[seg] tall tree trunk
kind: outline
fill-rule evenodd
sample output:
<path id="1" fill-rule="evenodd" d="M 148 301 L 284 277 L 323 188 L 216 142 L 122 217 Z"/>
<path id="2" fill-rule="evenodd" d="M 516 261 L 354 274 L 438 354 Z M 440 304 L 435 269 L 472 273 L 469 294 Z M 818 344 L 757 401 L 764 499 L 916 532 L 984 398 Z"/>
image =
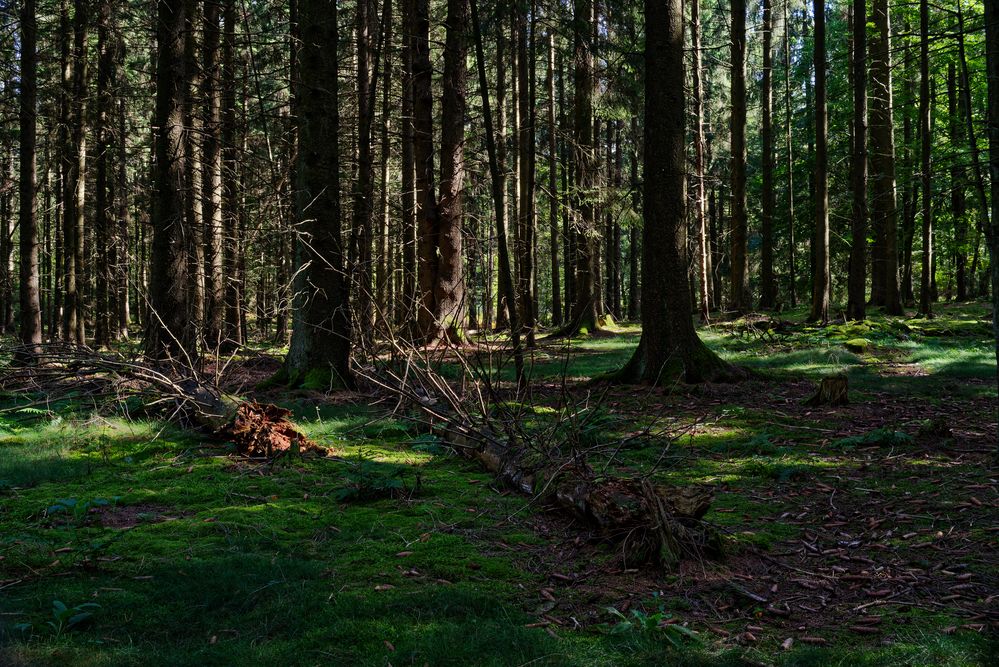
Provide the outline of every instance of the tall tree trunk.
<path id="1" fill-rule="evenodd" d="M 434 319 L 439 330 L 434 333 L 433 338 L 445 336 L 454 341 L 463 340 L 465 324 L 465 291 L 463 246 L 464 127 L 466 103 L 466 83 L 467 31 L 469 24 L 468 0 L 449 0 L 446 23 L 447 30 L 444 54 L 443 95 L 441 126 L 440 197 L 438 219 L 439 227 L 436 234 L 438 265 L 433 287 Z"/>
<path id="2" fill-rule="evenodd" d="M 774 183 L 773 81 L 773 58 L 772 35 L 773 28 L 772 9 L 772 0 L 763 0 L 763 42 L 762 105 L 762 196 L 761 219 L 762 234 L 761 271 L 761 295 L 760 308 L 765 309 L 774 309 L 777 305 L 778 292 L 774 266 L 774 218 L 776 205 Z"/>
<path id="3" fill-rule="evenodd" d="M 730 0 L 731 18 L 731 117 L 730 121 L 731 143 L 731 172 L 732 201 L 730 217 L 731 223 L 730 245 L 731 285 L 731 298 L 730 309 L 738 313 L 747 312 L 751 306 L 748 287 L 747 228 L 746 161 L 746 68 L 745 64 L 746 44 L 746 0 Z"/>
<path id="4" fill-rule="evenodd" d="M 238 232 L 240 215 L 239 208 L 240 199 L 236 117 L 236 90 L 237 70 L 235 49 L 236 15 L 235 0 L 222 0 L 223 23 L 221 85 L 222 118 L 221 123 L 221 170 L 223 247 L 222 248 L 225 304 L 221 349 L 227 352 L 243 343 L 242 330 L 240 319 L 239 242 Z"/>
<path id="5" fill-rule="evenodd" d="M 400 0 L 401 11 L 403 72 L 402 89 L 401 181 L 402 193 L 402 255 L 403 275 L 400 320 L 407 323 L 412 321 L 417 311 L 417 280 L 416 181 L 415 144 L 413 82 L 414 32 L 414 0 Z"/>
<path id="6" fill-rule="evenodd" d="M 186 161 L 184 147 L 184 108 L 188 87 L 185 53 L 187 0 L 161 0 L 157 7 L 157 52 L 155 131 L 154 201 L 151 222 L 153 233 L 150 286 L 150 312 L 147 324 L 145 346 L 147 356 L 188 362 L 193 352 L 194 333 L 189 319 L 187 246 L 184 213 L 184 194 Z"/>
<path id="7" fill-rule="evenodd" d="M 922 243 L 923 247 L 921 273 L 920 312 L 924 317 L 932 317 L 931 292 L 931 273 L 933 269 L 932 224 L 932 176 L 931 172 L 930 95 L 928 30 L 929 15 L 928 0 L 920 0 L 920 124 L 921 148 L 920 163 L 922 199 Z"/>
<path id="8" fill-rule="evenodd" d="M 908 41 L 903 46 L 904 51 L 902 72 L 906 102 L 902 110 L 903 122 L 902 138 L 904 162 L 907 172 L 902 189 L 901 254 L 901 272 L 900 299 L 905 307 L 915 305 L 913 286 L 913 251 L 915 227 L 916 204 L 918 200 L 919 185 L 916 175 L 913 145 L 912 116 L 911 109 L 917 106 L 915 87 L 911 64 L 912 59 Z"/>
<path id="9" fill-rule="evenodd" d="M 369 340 L 372 332 L 371 275 L 371 248 L 373 220 L 373 184 L 374 176 L 371 138 L 374 113 L 373 79 L 372 68 L 377 66 L 373 45 L 375 26 L 373 0 L 358 0 L 355 14 L 356 70 L 357 138 L 357 169 L 353 195 L 351 236 L 355 246 L 351 251 L 356 260 L 354 275 L 349 277 L 356 282 L 357 309 L 360 326 L 357 333 L 365 340 Z"/>
<path id="10" fill-rule="evenodd" d="M 960 0 L 957 3 L 957 13 L 958 23 L 957 36 L 961 74 L 961 89 L 966 125 L 965 129 L 972 159 L 974 189 L 978 200 L 977 234 L 988 234 L 989 224 L 988 206 L 982 169 L 980 161 L 977 135 L 974 131 L 973 122 L 973 110 L 971 99 L 970 77 L 965 48 L 964 31 L 965 33 L 962 4 Z M 986 2 L 986 16 L 989 16 L 990 0 Z M 975 255 L 977 256 L 978 240 L 975 244 Z M 995 177 L 990 181 L 995 188 Z M 993 215 L 992 224 L 996 224 L 996 219 Z M 994 42 L 987 41 L 987 44 L 994 46 Z M 974 277 L 976 272 L 973 268 L 972 274 Z M 994 195 L 992 201 L 995 206 Z M 996 11 L 993 4 L 992 10 Z"/>
<path id="11" fill-rule="evenodd" d="M 185 133 L 185 159 L 187 166 L 185 173 L 185 241 L 188 247 L 188 273 L 190 294 L 188 299 L 189 315 L 196 339 L 200 343 L 203 339 L 205 306 L 205 278 L 204 225 L 202 197 L 202 151 L 203 121 L 196 104 L 202 89 L 196 36 L 200 4 L 197 0 L 186 0 L 188 4 L 186 12 L 187 20 L 185 46 L 185 56 L 189 89 L 185 97 L 184 115 Z"/>
<path id="12" fill-rule="evenodd" d="M 491 189 L 496 223 L 500 280 L 500 287 L 506 291 L 506 306 L 512 342 L 516 376 L 519 385 L 523 386 L 526 381 L 523 356 L 520 340 L 520 327 L 517 315 L 515 290 L 512 276 L 506 224 L 505 197 L 505 183 L 502 175 L 493 127 L 481 30 L 476 0 L 469 0 L 477 69 L 485 130 L 485 136 L 492 187 Z"/>
<path id="13" fill-rule="evenodd" d="M 520 174 L 520 194 L 518 227 L 520 231 L 520 243 L 518 249 L 520 256 L 520 268 L 518 293 L 524 331 L 527 345 L 533 348 L 536 324 L 536 298 L 533 287 L 535 278 L 534 255 L 534 242 L 535 187 L 534 178 L 535 158 L 535 102 L 534 33 L 529 30 L 527 18 L 529 7 L 527 0 L 520 0 L 515 10 L 517 30 L 519 109 L 518 151 Z"/>
<path id="14" fill-rule="evenodd" d="M 698 338 L 690 315 L 684 227 L 686 223 L 685 105 L 683 51 L 684 20 L 681 0 L 645 0 L 646 32 L 645 65 L 645 112 L 643 264 L 647 267 L 656 266 L 656 271 L 647 271 L 643 279 L 642 337 L 632 359 L 620 373 L 621 379 L 669 386 L 678 379 L 694 382 L 737 376 L 738 372 L 711 352 Z"/>
<path id="15" fill-rule="evenodd" d="M 430 58 L 429 25 L 429 0 L 413 0 L 414 6 L 412 50 L 413 54 L 414 139 L 416 196 L 417 208 L 417 253 L 418 293 L 417 337 L 427 340 L 439 337 L 441 324 L 436 318 L 438 312 L 436 307 L 435 294 L 439 263 L 438 252 L 439 217 L 434 184 L 432 66 Z"/>
<path id="16" fill-rule="evenodd" d="M 706 216 L 704 102 L 704 93 L 701 52 L 702 48 L 701 33 L 700 0 L 691 0 L 691 21 L 690 26 L 693 61 L 692 81 L 693 109 L 695 128 L 694 136 L 695 152 L 694 170 L 695 186 L 695 223 L 697 231 L 698 254 L 697 259 L 698 281 L 700 286 L 698 305 L 701 322 L 705 323 L 709 321 L 711 305 L 710 260 L 710 252 Z M 766 9 L 769 17 L 769 3 Z"/>
<path id="17" fill-rule="evenodd" d="M 552 324 L 557 327 L 561 326 L 563 317 L 562 291 L 560 277 L 559 250 L 559 201 L 558 178 L 558 162 L 556 112 L 555 81 L 556 65 L 554 32 L 550 29 L 547 36 L 547 66 L 546 89 L 548 97 L 548 168 L 550 257 L 552 300 Z"/>
<path id="18" fill-rule="evenodd" d="M 884 306 L 885 312 L 891 315 L 903 314 L 898 285 L 897 221 L 895 151 L 892 99 L 891 44 L 891 26 L 888 0 L 873 0 L 873 15 L 875 27 L 875 36 L 870 45 L 871 97 L 869 126 L 871 143 L 870 152 L 870 174 L 872 194 L 872 220 L 877 240 L 872 259 L 872 273 L 875 283 L 872 295 L 873 304 Z"/>
<path id="19" fill-rule="evenodd" d="M 297 0 L 300 38 L 299 74 L 295 90 L 299 143 L 295 202 L 300 236 L 297 244 L 292 339 L 284 366 L 289 384 L 321 389 L 354 385 L 350 369 L 351 322 L 349 304 L 349 283 L 344 271 L 346 257 L 341 236 L 339 169 L 338 39 L 337 6 L 328 0 Z"/>
<path id="20" fill-rule="evenodd" d="M 851 228 L 851 249 L 849 271 L 847 317 L 861 322 L 866 316 L 866 285 L 867 203 L 867 86 L 866 76 L 867 66 L 867 19 L 866 0 L 853 0 L 853 125 L 854 129 L 851 162 L 852 207 Z"/>
<path id="21" fill-rule="evenodd" d="M 574 151 L 574 183 L 576 191 L 575 207 L 577 214 L 574 236 L 575 269 L 572 307 L 565 332 L 571 335 L 583 329 L 594 331 L 597 327 L 597 299 L 593 268 L 594 252 L 595 213 L 592 199 L 594 192 L 596 163 L 593 151 L 594 142 L 593 125 L 593 72 L 592 27 L 594 23 L 594 0 L 573 0 L 574 61 L 574 85 L 575 93 L 573 127 Z"/>
<path id="22" fill-rule="evenodd" d="M 216 350 L 221 346 L 225 319 L 225 286 L 222 161 L 222 88 L 219 58 L 220 32 L 220 0 L 205 0 L 203 48 L 203 95 L 205 108 L 204 113 L 202 166 L 203 170 L 201 203 L 203 208 L 205 261 L 205 342 L 209 349 Z M 298 31 L 293 22 L 292 32 Z"/>
<path id="23" fill-rule="evenodd" d="M 389 203 L 389 164 L 391 157 L 390 131 L 391 125 L 390 115 L 392 110 L 391 104 L 392 72 L 393 20 L 391 0 L 386 0 L 383 13 L 385 63 L 383 68 L 384 78 L 382 93 L 382 116 L 380 140 L 381 150 L 380 183 L 381 187 L 379 232 L 377 242 L 379 253 L 377 260 L 375 281 L 378 309 L 387 320 L 391 322 L 392 302 L 392 260 L 393 255 L 390 242 L 391 217 Z"/>
<path id="24" fill-rule="evenodd" d="M 640 318 L 641 308 L 640 269 L 639 265 L 641 240 L 641 231 L 637 225 L 633 223 L 629 228 L 629 284 L 628 317 L 629 321 L 636 321 Z M 632 146 L 630 161 L 630 172 L 629 177 L 632 194 L 632 208 L 637 215 L 641 206 L 638 167 L 639 155 L 638 117 L 633 115 L 631 119 L 630 133 Z"/>
<path id="25" fill-rule="evenodd" d="M 988 89 L 987 120 L 987 128 L 989 143 L 989 169 L 991 189 L 991 223 L 986 229 L 991 257 L 991 272 L 993 315 L 993 329 L 996 342 L 996 355 L 999 362 L 999 4 L 994 0 L 986 0 L 984 12 L 986 39 L 986 66 Z M 999 366 L 997 366 L 997 381 L 999 381 Z"/>
<path id="26" fill-rule="evenodd" d="M 792 139 L 793 110 L 791 92 L 791 43 L 790 34 L 791 30 L 788 12 L 788 6 L 792 0 L 786 0 L 783 4 L 784 40 L 783 44 L 785 72 L 784 101 L 785 113 L 785 138 L 787 157 L 786 176 L 788 248 L 789 274 L 789 303 L 792 308 L 797 307 L 796 270 L 796 244 L 794 231 L 795 219 L 794 172 L 794 153 Z"/>
<path id="27" fill-rule="evenodd" d="M 67 120 L 68 142 L 66 146 L 64 194 L 65 209 L 64 224 L 65 291 L 64 328 L 67 339 L 79 345 L 85 344 L 86 333 L 83 308 L 83 290 L 85 285 L 84 256 L 86 169 L 86 93 L 88 61 L 87 35 L 89 22 L 88 11 L 88 0 L 75 0 L 72 27 L 73 45 L 68 67 L 64 68 L 63 83 L 68 86 L 67 101 L 68 111 Z M 67 30 L 64 37 L 70 38 Z"/>
<path id="28" fill-rule="evenodd" d="M 956 299 L 963 302 L 968 299 L 967 253 L 968 231 L 966 216 L 966 183 L 964 166 L 956 159 L 952 159 L 950 171 L 951 201 L 951 210 L 954 227 Z M 962 142 L 960 116 L 963 108 L 959 112 L 957 75 L 954 63 L 949 63 L 947 81 L 949 130 L 951 147 L 957 148 Z"/>
<path id="29" fill-rule="evenodd" d="M 19 187 L 19 279 L 19 339 L 23 347 L 19 354 L 26 360 L 40 352 L 42 337 L 39 267 L 39 240 L 36 212 L 36 136 L 37 114 L 37 21 L 35 0 L 22 0 L 21 19 L 19 114 L 19 150 L 20 164 Z"/>
<path id="30" fill-rule="evenodd" d="M 814 43 L 816 160 L 815 167 L 815 213 L 813 237 L 814 251 L 814 269 L 812 279 L 812 299 L 809 320 L 828 323 L 830 295 L 830 250 L 827 136 L 827 111 L 825 5 L 821 0 L 814 0 L 813 5 L 815 25 Z"/>
<path id="31" fill-rule="evenodd" d="M 94 272 L 96 279 L 96 297 L 94 346 L 100 348 L 107 345 L 111 338 L 111 324 L 109 291 L 111 282 L 110 272 L 114 263 L 112 240 L 113 176 L 112 169 L 112 124 L 113 94 L 111 90 L 115 55 L 112 42 L 111 29 L 114 2 L 104 2 L 99 5 L 97 20 L 98 44 L 97 107 L 95 117 L 96 159 L 95 223 L 96 251 Z"/>

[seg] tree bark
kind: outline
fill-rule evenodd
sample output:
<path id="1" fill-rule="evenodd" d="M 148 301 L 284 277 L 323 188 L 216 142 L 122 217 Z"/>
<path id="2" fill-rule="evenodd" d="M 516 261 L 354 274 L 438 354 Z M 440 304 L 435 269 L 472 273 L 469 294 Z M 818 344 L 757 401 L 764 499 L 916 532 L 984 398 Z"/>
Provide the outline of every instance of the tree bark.
<path id="1" fill-rule="evenodd" d="M 574 154 L 574 183 L 576 191 L 574 207 L 578 213 L 573 232 L 575 261 L 571 312 L 563 333 L 572 335 L 584 330 L 592 332 L 598 328 L 597 307 L 593 270 L 594 252 L 595 214 L 593 202 L 596 164 L 594 153 L 593 114 L 593 75 L 592 28 L 595 16 L 593 0 L 573 0 L 574 63 L 573 67 L 575 92 L 573 124 Z"/>
<path id="2" fill-rule="evenodd" d="M 827 109 L 825 3 L 820 0 L 814 0 L 813 5 L 815 28 L 814 41 L 815 91 L 815 124 L 816 142 L 815 183 L 813 243 L 814 264 L 812 280 L 812 299 L 809 320 L 827 323 L 829 318 L 830 287 L 829 210 L 827 136 Z"/>
<path id="3" fill-rule="evenodd" d="M 203 48 L 203 95 L 205 108 L 204 113 L 202 166 L 202 217 L 204 221 L 205 275 L 205 342 L 209 349 L 216 350 L 221 347 L 225 320 L 225 287 L 222 158 L 222 116 L 221 73 L 219 59 L 221 1 L 217 0 L 205 0 Z M 293 24 L 293 39 L 297 39 L 297 27 Z"/>
<path id="4" fill-rule="evenodd" d="M 39 239 L 37 223 L 36 200 L 37 54 L 37 21 L 35 0 L 23 0 L 21 15 L 19 122 L 20 139 L 19 210 L 19 303 L 20 307 L 19 338 L 23 347 L 19 353 L 22 359 L 29 360 L 39 353 L 42 340 L 42 329 L 39 270 Z"/>
<path id="5" fill-rule="evenodd" d="M 991 224 L 986 229 L 991 257 L 991 272 L 993 315 L 993 329 L 996 342 L 996 356 L 999 361 L 999 260 L 999 182 L 999 4 L 994 0 L 986 0 L 984 12 L 986 39 L 986 66 L 988 90 L 987 119 L 987 130 L 989 142 L 989 167 L 991 190 Z M 999 381 L 999 366 L 997 366 L 997 381 Z"/>
<path id="6" fill-rule="evenodd" d="M 557 136 L 559 129 L 556 123 L 555 74 L 556 70 L 555 43 L 554 31 L 549 30 L 547 37 L 547 66 L 546 89 L 548 97 L 548 168 L 550 257 L 552 300 L 552 324 L 556 327 L 562 326 L 563 316 L 562 290 L 560 276 L 559 249 L 559 208 Z"/>
<path id="7" fill-rule="evenodd" d="M 349 304 L 349 284 L 344 271 L 346 257 L 341 236 L 341 216 L 339 178 L 339 111 L 337 46 L 338 42 L 337 6 L 329 0 L 298 0 L 300 43 L 298 83 L 295 90 L 299 139 L 296 207 L 300 237 L 296 250 L 293 338 L 284 364 L 289 384 L 321 389 L 354 386 L 350 368 L 351 322 Z"/>
<path id="8" fill-rule="evenodd" d="M 236 117 L 236 84 L 237 76 L 236 53 L 236 0 L 222 0 L 223 27 L 222 44 L 221 99 L 222 106 L 221 137 L 222 164 L 221 168 L 222 190 L 222 204 L 224 300 L 225 301 L 221 350 L 230 351 L 243 343 L 240 312 L 239 243 L 240 196 Z"/>
<path id="9" fill-rule="evenodd" d="M 958 159 L 952 159 L 950 170 L 951 202 L 951 211 L 954 227 L 956 300 L 965 302 L 968 298 L 967 254 L 968 232 L 966 204 L 966 186 L 965 169 Z M 957 75 L 954 63 L 949 63 L 947 80 L 948 98 L 949 137 L 951 146 L 955 148 L 961 144 L 961 125 L 960 116 L 963 109 L 959 112 Z"/>
<path id="10" fill-rule="evenodd" d="M 875 250 L 872 254 L 872 275 L 875 283 L 872 292 L 872 304 L 883 306 L 887 314 L 900 316 L 903 312 L 900 298 L 898 282 L 897 224 L 895 146 L 894 140 L 892 75 L 890 57 L 891 49 L 891 26 L 888 0 L 873 0 L 875 36 L 870 45 L 871 97 L 869 126 L 870 130 L 870 170 L 872 203 L 871 212 L 876 238 Z"/>
<path id="11" fill-rule="evenodd" d="M 643 241 L 643 265 L 657 270 L 645 272 L 642 287 L 642 337 L 633 357 L 619 374 L 619 379 L 632 382 L 640 381 L 667 386 L 679 380 L 695 382 L 738 377 L 739 371 L 716 356 L 697 336 L 690 313 L 689 290 L 684 229 L 686 222 L 685 105 L 683 47 L 683 21 L 682 0 L 645 0 L 646 30 L 645 71 L 650 74 L 645 80 L 644 216 Z"/>
<path id="12" fill-rule="evenodd" d="M 853 0 L 853 125 L 854 129 L 851 162 L 852 207 L 851 228 L 851 249 L 849 271 L 847 317 L 858 322 L 866 318 L 866 302 L 867 193 L 867 17 L 866 0 Z"/>
<path id="13" fill-rule="evenodd" d="M 792 141 L 792 132 L 793 112 L 791 92 L 791 80 L 792 76 L 791 57 L 790 23 L 788 13 L 788 6 L 791 0 L 785 0 L 783 5 L 784 41 L 783 45 L 785 73 L 784 100 L 785 113 L 784 122 L 785 139 L 787 155 L 787 185 L 786 183 L 789 276 L 788 284 L 789 290 L 789 303 L 792 308 L 797 307 L 796 245 L 794 229 L 795 221 L 794 166 L 794 153 Z"/>
<path id="14" fill-rule="evenodd" d="M 761 103 L 762 107 L 762 195 L 761 218 L 762 237 L 761 260 L 761 291 L 760 308 L 769 310 L 777 307 L 778 292 L 774 266 L 774 220 L 776 207 L 774 181 L 773 83 L 773 58 L 772 35 L 773 29 L 772 6 L 773 0 L 763 0 L 763 62 Z"/>
<path id="15" fill-rule="evenodd" d="M 520 339 L 520 329 L 516 307 L 516 299 L 512 274 L 506 224 L 505 197 L 505 182 L 502 175 L 493 127 L 481 31 L 476 0 L 469 0 L 477 69 L 485 130 L 485 137 L 492 188 L 491 187 L 497 231 L 498 261 L 500 276 L 499 285 L 505 292 L 505 300 L 513 350 L 516 377 L 519 385 L 523 386 L 526 381 L 523 356 Z"/>
<path id="16" fill-rule="evenodd" d="M 930 103 L 928 25 L 929 17 L 928 0 L 920 0 L 920 140 L 921 149 L 920 161 L 922 205 L 922 259 L 921 272 L 920 313 L 927 318 L 932 317 L 931 290 L 933 263 L 932 230 L 933 223 L 932 198 L 931 151 L 930 117 L 931 113 Z"/>
<path id="17" fill-rule="evenodd" d="M 417 310 L 417 281 L 416 180 L 415 145 L 413 81 L 414 33 L 414 0 L 400 0 L 401 9 L 403 74 L 402 85 L 401 181 L 402 189 L 402 246 L 403 284 L 400 312 L 402 322 L 412 322 Z"/>
<path id="18" fill-rule="evenodd" d="M 731 297 L 729 309 L 737 313 L 747 312 L 751 307 L 748 285 L 749 279 L 747 249 L 746 138 L 746 68 L 745 64 L 746 46 L 746 0 L 730 0 L 731 18 L 731 115 L 730 122 L 731 144 L 731 195 L 730 286 Z"/>
<path id="19" fill-rule="evenodd" d="M 187 247 L 184 214 L 184 194 L 186 161 L 184 147 L 184 108 L 188 87 L 185 53 L 187 0 L 164 0 L 158 3 L 157 20 L 157 46 L 154 191 L 154 200 L 151 222 L 153 233 L 150 285 L 150 312 L 147 324 L 145 346 L 147 356 L 189 363 L 193 354 L 193 331 L 189 320 Z"/>
<path id="20" fill-rule="evenodd" d="M 519 96 L 519 112 L 518 143 L 520 196 L 518 225 L 520 242 L 518 246 L 519 261 L 518 288 L 519 306 L 521 310 L 521 322 L 528 347 L 533 347 L 536 327 L 536 296 L 533 288 L 535 277 L 534 255 L 535 235 L 534 225 L 535 205 L 535 129 L 534 34 L 530 32 L 527 17 L 529 6 L 527 0 L 520 0 L 515 6 L 517 45 L 517 73 Z"/>

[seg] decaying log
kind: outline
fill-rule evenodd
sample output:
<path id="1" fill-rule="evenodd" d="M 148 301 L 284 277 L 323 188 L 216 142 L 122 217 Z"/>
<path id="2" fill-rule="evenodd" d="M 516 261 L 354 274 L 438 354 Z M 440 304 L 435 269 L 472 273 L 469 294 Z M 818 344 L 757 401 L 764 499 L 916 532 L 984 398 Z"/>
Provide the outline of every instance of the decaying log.
<path id="1" fill-rule="evenodd" d="M 574 462 L 568 465 L 551 462 L 539 465 L 530 463 L 524 450 L 509 446 L 500 437 L 469 437 L 467 429 L 445 429 L 444 438 L 478 461 L 505 485 L 554 506 L 594 529 L 600 538 L 620 544 L 627 559 L 632 563 L 657 562 L 669 570 L 683 558 L 718 557 L 722 553 L 722 542 L 718 532 L 701 520 L 709 508 L 713 496 L 709 489 L 693 486 L 677 488 L 654 484 L 644 479 L 598 476 L 586 463 Z"/>
<path id="2" fill-rule="evenodd" d="M 250 457 L 274 457 L 286 452 L 327 451 L 298 432 L 288 419 L 290 412 L 277 406 L 242 400 L 227 393 L 189 369 L 174 366 L 162 367 L 108 353 L 102 353 L 80 346 L 48 344 L 42 346 L 31 365 L 6 367 L 0 375 L 0 389 L 28 393 L 44 392 L 51 400 L 68 392 L 78 392 L 84 381 L 95 401 L 119 402 L 130 396 L 141 396 L 147 405 L 171 405 L 170 417 L 189 426 L 194 424 L 215 436 L 233 442 L 238 453 Z"/>
<path id="3" fill-rule="evenodd" d="M 835 406 L 848 404 L 848 380 L 846 375 L 836 375 L 823 378 L 815 394 L 805 402 L 805 406 L 810 406 L 831 405 Z"/>

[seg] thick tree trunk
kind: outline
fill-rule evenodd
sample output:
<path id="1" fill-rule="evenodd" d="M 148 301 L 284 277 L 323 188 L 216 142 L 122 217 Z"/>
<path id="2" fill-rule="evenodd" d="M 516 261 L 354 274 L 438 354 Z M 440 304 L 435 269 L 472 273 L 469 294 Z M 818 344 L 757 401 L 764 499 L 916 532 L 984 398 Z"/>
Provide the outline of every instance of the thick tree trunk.
<path id="1" fill-rule="evenodd" d="M 351 336 L 348 281 L 344 271 L 346 257 L 341 236 L 341 216 L 339 178 L 339 126 L 337 46 L 338 41 L 336 4 L 323 0 L 298 0 L 300 39 L 298 84 L 295 90 L 299 139 L 296 197 L 299 240 L 296 250 L 293 335 L 284 367 L 289 384 L 321 389 L 354 386 L 349 364 Z"/>
<path id="2" fill-rule="evenodd" d="M 986 65 L 988 88 L 987 120 L 989 144 L 989 169 L 991 189 L 991 224 L 986 229 L 991 257 L 991 271 L 993 314 L 993 327 L 996 344 L 996 356 L 999 361 L 999 4 L 994 0 L 986 0 L 984 13 L 986 37 Z M 999 367 L 997 367 L 997 381 L 999 381 Z"/>
<path id="3" fill-rule="evenodd" d="M 147 325 L 145 345 L 147 355 L 154 358 L 189 362 L 193 353 L 193 331 L 189 320 L 187 247 L 184 214 L 184 194 L 186 161 L 184 147 L 184 107 L 188 86 L 188 76 L 184 54 L 186 31 L 186 0 L 163 0 L 158 4 L 155 139 L 154 200 L 151 222 L 153 233 L 150 286 L 150 312 Z"/>
<path id="4" fill-rule="evenodd" d="M 591 38 L 594 15 L 594 0 L 574 0 L 573 8 L 574 60 L 574 86 L 575 92 L 573 126 L 574 152 L 574 182 L 576 193 L 574 205 L 577 215 L 573 232 L 575 269 L 573 284 L 573 297 L 570 315 L 563 333 L 571 335 L 583 330 L 594 331 L 598 326 L 597 300 L 593 266 L 595 247 L 593 236 L 595 229 L 594 195 L 596 164 L 594 153 L 593 114 L 593 56 Z"/>
<path id="5" fill-rule="evenodd" d="M 414 106 L 413 90 L 414 24 L 414 0 L 400 0 L 401 9 L 403 74 L 402 83 L 402 133 L 401 137 L 402 235 L 402 292 L 399 321 L 411 323 L 417 311 L 417 271 L 416 190 L 415 135 L 413 112 Z"/>
<path id="6" fill-rule="evenodd" d="M 36 145 L 37 103 L 37 21 L 35 0 L 24 0 L 21 9 L 19 124 L 20 138 L 19 150 L 20 164 L 19 191 L 19 248 L 20 252 L 19 281 L 19 338 L 23 347 L 19 354 L 27 361 L 38 354 L 42 338 L 39 269 L 39 240 L 36 210 Z"/>
<path id="7" fill-rule="evenodd" d="M 747 312 L 751 307 L 748 285 L 749 279 L 747 244 L 746 143 L 746 68 L 745 64 L 746 48 L 746 0 L 730 0 L 731 18 L 731 115 L 730 122 L 731 144 L 731 164 L 730 169 L 731 183 L 730 284 L 731 297 L 729 309 L 737 313 Z"/>
<path id="8" fill-rule="evenodd" d="M 239 242 L 240 197 L 236 113 L 236 84 L 237 76 L 236 53 L 236 0 L 222 0 L 223 25 L 221 84 L 222 119 L 221 123 L 222 153 L 221 177 L 222 181 L 222 220 L 223 236 L 224 316 L 221 349 L 229 352 L 243 343 L 242 329 L 240 319 Z"/>
<path id="9" fill-rule="evenodd" d="M 867 20 L 866 0 L 853 0 L 853 125 L 854 129 L 851 162 L 852 209 L 851 226 L 851 247 L 849 271 L 847 317 L 861 322 L 866 316 L 867 204 Z"/>
<path id="10" fill-rule="evenodd" d="M 83 290 L 86 282 L 84 265 L 86 166 L 86 91 L 88 76 L 88 58 L 87 37 L 89 21 L 88 10 L 89 0 L 75 0 L 72 27 L 73 44 L 70 65 L 64 70 L 63 83 L 68 86 L 67 101 L 68 110 L 67 125 L 68 132 L 64 166 L 65 170 L 64 194 L 65 208 L 64 227 L 65 291 L 64 328 L 67 339 L 79 345 L 85 344 L 86 334 L 83 303 Z M 67 29 L 65 34 L 67 41 L 70 34 Z"/>
<path id="11" fill-rule="evenodd" d="M 373 0 L 358 0 L 355 14 L 356 70 L 355 74 L 357 115 L 356 172 L 353 192 L 351 236 L 354 246 L 350 252 L 355 259 L 354 274 L 349 278 L 356 283 L 356 306 L 359 322 L 358 334 L 365 340 L 370 342 L 373 320 L 371 293 L 372 287 L 371 246 L 373 227 L 373 190 L 374 172 L 372 150 L 372 128 L 374 116 L 373 76 L 372 69 L 378 65 L 373 46 L 375 26 Z"/>
<path id="12" fill-rule="evenodd" d="M 739 377 L 740 371 L 720 359 L 698 339 L 691 317 L 684 229 L 686 222 L 685 105 L 683 51 L 683 16 L 681 0 L 645 0 L 647 28 L 645 58 L 646 73 L 645 105 L 644 192 L 643 265 L 657 270 L 645 272 L 642 287 L 642 337 L 632 359 L 619 374 L 619 379 L 632 382 L 639 381 L 668 386 L 678 380 L 696 382 Z"/>
<path id="13" fill-rule="evenodd" d="M 444 336 L 453 341 L 463 341 L 466 316 L 463 244 L 464 125 L 465 121 L 467 71 L 466 67 L 468 16 L 468 0 L 448 0 L 447 31 L 444 54 L 443 95 L 441 122 L 440 192 L 438 222 L 436 237 L 438 263 L 433 288 L 434 319 L 438 328 L 432 338 Z"/>
<path id="14" fill-rule="evenodd" d="M 830 286 L 829 209 L 827 137 L 827 112 L 825 4 L 820 0 L 814 0 L 813 5 L 815 28 L 814 41 L 815 91 L 815 132 L 816 136 L 815 167 L 815 190 L 814 205 L 812 299 L 809 320 L 826 324 L 829 318 Z"/>
<path id="15" fill-rule="evenodd" d="M 196 28 L 200 11 L 198 0 L 186 0 L 187 35 L 185 41 L 185 54 L 188 84 L 189 88 L 185 95 L 184 114 L 184 148 L 187 167 L 185 171 L 184 208 L 188 265 L 189 295 L 188 299 L 189 315 L 196 342 L 195 349 L 202 347 L 204 329 L 205 303 L 205 278 L 204 223 L 202 201 L 202 150 L 203 122 L 197 103 L 202 89 Z"/>

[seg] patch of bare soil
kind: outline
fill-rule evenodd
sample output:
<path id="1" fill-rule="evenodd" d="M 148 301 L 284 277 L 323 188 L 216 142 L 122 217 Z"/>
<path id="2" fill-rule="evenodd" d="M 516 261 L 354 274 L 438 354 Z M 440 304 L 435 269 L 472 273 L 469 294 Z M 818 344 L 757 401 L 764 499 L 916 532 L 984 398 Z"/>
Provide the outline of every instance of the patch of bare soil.
<path id="1" fill-rule="evenodd" d="M 132 505 L 108 506 L 98 508 L 94 511 L 101 526 L 114 529 L 129 529 L 143 523 L 157 523 L 175 520 L 181 517 L 183 513 L 178 512 L 162 505 L 146 503 Z"/>

